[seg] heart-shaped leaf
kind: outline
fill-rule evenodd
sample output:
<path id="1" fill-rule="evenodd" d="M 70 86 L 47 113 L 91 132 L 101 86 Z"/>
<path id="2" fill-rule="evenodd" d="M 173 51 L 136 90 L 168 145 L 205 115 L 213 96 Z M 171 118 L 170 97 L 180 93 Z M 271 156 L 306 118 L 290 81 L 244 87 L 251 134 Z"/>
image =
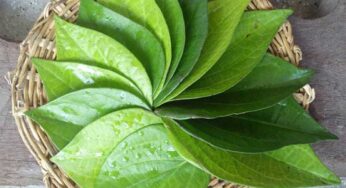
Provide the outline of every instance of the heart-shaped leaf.
<path id="1" fill-rule="evenodd" d="M 229 45 L 231 41 L 234 31 L 239 22 L 244 10 L 248 4 L 250 0 L 214 0 L 208 2 L 208 13 L 209 22 L 208 29 L 208 35 L 205 43 L 200 57 L 193 69 L 188 76 L 184 80 L 167 99 L 169 100 L 174 98 L 194 83 L 204 75 L 219 59 L 225 51 Z"/>
<path id="2" fill-rule="evenodd" d="M 255 187 L 281 188 L 336 184 L 340 180 L 320 162 L 308 145 L 298 145 L 336 137 L 319 125 L 294 101 L 292 94 L 309 81 L 312 71 L 299 69 L 281 59 L 265 53 L 269 43 L 280 25 L 291 12 L 287 10 L 244 11 L 250 0 L 81 0 L 78 22 L 81 26 L 74 25 L 56 17 L 55 22 L 56 50 L 57 62 L 33 59 L 49 99 L 49 104 L 25 112 L 27 116 L 40 125 L 60 151 L 52 160 L 59 168 L 81 188 L 135 187 L 182 188 L 191 187 L 206 188 L 212 175 L 224 180 Z"/>
<path id="3" fill-rule="evenodd" d="M 225 116 L 241 114 L 262 109 L 267 108 L 275 104 L 289 96 L 308 82 L 312 74 L 311 70 L 305 70 L 299 69 L 293 65 L 288 63 L 281 59 L 268 54 L 267 54 L 260 64 L 244 79 L 234 87 L 224 93 L 211 97 L 199 99 L 182 101 L 178 101 L 166 104 L 157 109 L 156 110 L 158 114 L 175 119 L 208 118 L 224 117 Z"/>
<path id="4" fill-rule="evenodd" d="M 139 60 L 145 67 L 152 82 L 153 88 L 155 94 L 159 92 L 163 86 L 164 82 L 165 56 L 161 43 L 150 31 L 143 26 L 101 5 L 93 0 L 82 0 L 80 7 L 78 21 L 79 25 L 93 29 L 108 35 L 115 39 L 130 50 Z"/>
<path id="5" fill-rule="evenodd" d="M 142 92 L 145 98 L 152 104 L 152 88 L 150 80 L 143 66 L 133 54 L 118 42 L 108 36 L 98 32 L 69 23 L 57 17 L 55 20 L 56 28 L 56 36 L 57 56 L 58 60 L 65 61 L 75 61 L 111 70 L 125 77 L 133 82 Z M 102 49 L 97 45 L 94 44 L 102 44 Z"/>
<path id="6" fill-rule="evenodd" d="M 171 120 L 165 118 L 165 122 L 169 130 L 169 136 L 170 140 L 176 149 L 185 159 L 199 167 L 222 179 L 241 184 L 257 187 L 279 188 L 284 187 L 301 187 L 327 185 L 340 183 L 339 177 L 337 177 L 323 165 L 308 145 L 301 145 L 289 146 L 276 151 L 257 154 L 248 154 L 226 151 L 212 146 L 189 135 Z"/>
<path id="7" fill-rule="evenodd" d="M 154 187 L 162 188 L 189 187 L 203 188 L 207 187 L 210 176 L 198 168 L 193 166 L 180 157 L 168 140 L 167 134 L 160 118 L 147 111 L 133 108 L 117 111 L 107 115 L 97 120 L 89 125 L 84 129 L 59 153 L 52 160 L 67 173 L 79 186 L 84 187 L 104 188 L 107 187 L 145 187 L 149 188 Z"/>
<path id="8" fill-rule="evenodd" d="M 67 144 L 71 141 L 74 136 L 88 124 L 109 113 L 121 109 L 133 107 L 141 107 L 146 109 L 150 109 L 145 102 L 136 96 L 124 90 L 107 88 L 91 88 L 70 93 L 59 98 L 43 106 L 26 112 L 26 114 L 44 129 L 58 149 L 62 149 Z"/>
<path id="9" fill-rule="evenodd" d="M 155 0 L 134 0 L 136 1 L 130 0 L 96 0 L 99 2 L 109 8 L 121 14 L 138 23 L 142 25 L 152 32 L 160 41 L 165 51 L 166 59 L 166 66 L 164 74 L 167 74 L 171 63 L 172 55 L 172 48 L 171 39 L 168 27 L 163 14 Z"/>
<path id="10" fill-rule="evenodd" d="M 164 16 L 169 29 L 171 39 L 172 51 L 172 59 L 168 74 L 166 80 L 168 81 L 171 79 L 175 72 L 178 66 L 184 51 L 185 42 L 186 38 L 185 33 L 185 23 L 183 13 L 179 3 L 179 0 L 156 0 L 157 5 L 159 6 Z"/>
<path id="11" fill-rule="evenodd" d="M 263 110 L 249 113 L 237 116 L 232 116 L 210 120 L 202 119 L 178 121 L 179 125 L 183 129 L 189 134 L 196 138 L 206 142 L 221 149 L 226 150 L 240 152 L 254 153 L 274 150 L 289 145 L 313 143 L 317 141 L 329 139 L 336 139 L 336 137 L 323 128 L 308 115 L 303 108 L 299 106 L 292 96 L 290 98 L 279 103 L 273 107 Z"/>
<path id="12" fill-rule="evenodd" d="M 155 100 L 155 106 L 159 106 L 163 103 L 165 98 L 177 87 L 192 70 L 195 64 L 198 60 L 207 36 L 208 30 L 208 5 L 207 0 L 182 0 L 180 3 L 183 11 L 186 27 L 186 40 L 185 49 L 179 65 L 174 75 L 168 82 L 162 91 L 159 95 Z"/>
<path id="13" fill-rule="evenodd" d="M 47 60 L 37 59 L 32 59 L 32 62 L 37 70 L 44 85 L 45 90 L 47 94 L 49 100 L 53 100 L 68 93 L 82 89 L 89 88 L 98 88 L 103 87 L 116 88 L 124 90 L 134 94 L 139 97 L 143 98 L 141 93 L 137 87 L 131 82 L 126 78 L 120 75 L 115 72 L 93 66 L 86 65 L 75 62 L 55 62 Z"/>
<path id="14" fill-rule="evenodd" d="M 224 92 L 235 85 L 251 72 L 262 59 L 266 52 L 270 43 L 280 27 L 286 19 L 292 12 L 291 10 L 273 10 L 271 11 L 251 11 L 244 14 L 234 34 L 232 41 L 226 51 L 215 65 L 200 79 L 176 98 L 177 99 L 187 99 L 200 98 L 215 95 Z"/>

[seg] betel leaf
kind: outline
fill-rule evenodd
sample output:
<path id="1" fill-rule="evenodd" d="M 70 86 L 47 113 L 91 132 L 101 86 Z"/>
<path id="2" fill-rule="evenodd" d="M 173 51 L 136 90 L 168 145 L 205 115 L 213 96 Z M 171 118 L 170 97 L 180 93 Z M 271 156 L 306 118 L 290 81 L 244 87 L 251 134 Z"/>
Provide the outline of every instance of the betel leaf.
<path id="1" fill-rule="evenodd" d="M 242 15 L 245 9 L 249 2 L 249 0 L 216 0 L 208 2 L 208 35 L 205 43 L 200 57 L 198 61 L 195 65 L 193 69 L 190 73 L 184 80 L 167 98 L 167 100 L 174 98 L 191 85 L 203 76 L 219 59 L 225 51 L 229 45 L 231 41 L 234 31 L 239 22 Z"/>
<path id="2" fill-rule="evenodd" d="M 178 122 L 181 128 L 194 137 L 221 149 L 238 152 L 254 153 L 274 150 L 289 145 L 313 143 L 317 141 L 329 139 L 336 139 L 336 136 L 330 133 L 311 118 L 299 104 L 291 97 L 270 108 L 263 110 L 244 114 L 244 115 L 224 117 L 210 120 L 202 119 L 179 121 Z"/>
<path id="3" fill-rule="evenodd" d="M 172 48 L 171 39 L 168 27 L 163 14 L 155 0 L 135 0 L 137 1 L 129 0 L 96 0 L 99 2 L 109 8 L 117 12 L 142 25 L 151 31 L 160 41 L 163 47 L 165 52 L 166 62 L 166 66 L 164 74 L 166 75 L 169 69 L 172 57 Z"/>
<path id="4" fill-rule="evenodd" d="M 184 51 L 185 42 L 186 38 L 185 33 L 185 25 L 183 13 L 179 3 L 179 0 L 156 0 L 157 5 L 159 6 L 164 16 L 169 29 L 171 39 L 172 53 L 172 59 L 168 74 L 166 79 L 167 81 L 171 79 L 177 68 L 181 59 L 182 55 Z"/>
<path id="5" fill-rule="evenodd" d="M 131 51 L 139 60 L 144 66 L 152 82 L 154 93 L 159 93 L 164 83 L 165 55 L 160 42 L 150 31 L 143 26 L 111 10 L 92 0 L 82 0 L 79 11 L 79 15 L 77 20 L 77 24 L 99 31 L 110 36 L 119 42 Z"/>
<path id="6" fill-rule="evenodd" d="M 172 120 L 166 119 L 164 120 L 169 131 L 168 137 L 176 149 L 186 160 L 220 178 L 229 181 L 241 184 L 257 187 L 279 188 L 284 187 L 300 187 L 336 184 L 340 183 L 340 179 L 336 176 L 323 165 L 308 145 L 297 145 L 285 147 L 275 151 L 256 154 L 250 154 L 240 153 L 222 150 L 212 146 L 189 135 L 184 131 Z"/>
<path id="7" fill-rule="evenodd" d="M 120 75 L 115 72 L 104 69 L 98 67 L 81 64 L 77 62 L 56 62 L 47 60 L 39 59 L 32 59 L 32 62 L 37 70 L 44 85 L 45 90 L 47 94 L 49 100 L 53 100 L 68 93 L 82 89 L 89 88 L 96 88 L 105 87 L 121 89 L 129 92 L 139 97 L 142 97 L 142 95 L 138 88 L 131 82 L 127 79 L 121 75 Z"/>
<path id="8" fill-rule="evenodd" d="M 207 187 L 209 179 L 209 175 L 185 161 L 175 150 L 173 146 L 169 143 L 166 131 L 160 118 L 148 111 L 134 108 L 132 109 L 125 109 L 111 113 L 101 118 L 90 124 L 84 129 L 61 151 L 51 160 L 56 164 L 81 187 L 92 187 L 96 188 L 115 187 L 145 187 L 149 188 L 154 187 L 162 188 L 189 187 L 203 188 Z"/>
<path id="9" fill-rule="evenodd" d="M 195 64 L 198 60 L 200 56 L 201 51 L 205 42 L 208 32 L 208 4 L 207 0 L 181 0 L 180 2 L 183 13 L 186 26 L 186 40 L 184 52 L 180 62 L 174 75 L 168 82 L 157 98 L 154 100 L 155 106 L 159 106 L 164 100 L 184 79 L 192 70 Z"/>
<path id="10" fill-rule="evenodd" d="M 273 10 L 269 11 L 252 11 L 244 13 L 244 14 L 234 34 L 232 41 L 226 51 L 215 65 L 200 79 L 176 98 L 177 99 L 185 99 L 200 98 L 215 95 L 224 92 L 235 85 L 251 72 L 262 59 L 266 52 L 270 43 L 280 27 L 287 18 L 292 12 L 291 10 Z"/>
<path id="11" fill-rule="evenodd" d="M 125 108 L 136 107 L 141 107 L 146 109 L 150 109 L 145 102 L 136 96 L 126 91 L 113 88 L 92 88 L 88 89 L 85 89 L 70 93 L 50 102 L 47 104 L 38 108 L 28 111 L 24 113 L 41 126 L 49 136 L 58 149 L 61 149 L 70 142 L 77 133 L 90 123 L 111 112 Z"/>
<path id="12" fill-rule="evenodd" d="M 133 82 L 141 91 L 146 99 L 152 104 L 152 88 L 150 80 L 143 66 L 133 54 L 117 41 L 106 35 L 93 30 L 74 25 L 63 20 L 61 18 L 55 17 L 56 33 L 57 59 L 63 61 L 75 61 L 111 70 L 125 77 Z"/>
<path id="13" fill-rule="evenodd" d="M 279 102 L 287 97 L 307 83 L 312 75 L 312 71 L 309 70 L 299 69 L 293 65 L 281 59 L 268 54 L 264 58 L 249 75 L 234 87 L 221 94 L 206 98 L 182 101 L 178 101 L 166 104 L 156 109 L 157 113 L 163 116 L 178 119 L 213 118 L 246 113 L 267 108 Z"/>

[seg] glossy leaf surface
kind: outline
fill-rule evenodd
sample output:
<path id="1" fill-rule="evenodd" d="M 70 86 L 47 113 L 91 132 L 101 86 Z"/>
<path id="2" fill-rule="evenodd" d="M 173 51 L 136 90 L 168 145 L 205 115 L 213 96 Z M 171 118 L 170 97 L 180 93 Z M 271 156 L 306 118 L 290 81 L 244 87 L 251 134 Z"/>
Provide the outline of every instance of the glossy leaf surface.
<path id="1" fill-rule="evenodd" d="M 273 107 L 264 110 L 248 113 L 243 115 L 220 118 L 210 120 L 202 119 L 179 121 L 179 125 L 189 134 L 196 138 L 206 142 L 214 146 L 224 150 L 239 152 L 255 153 L 259 152 L 270 151 L 289 145 L 313 143 L 317 141 L 329 139 L 336 139 L 336 137 L 323 128 L 308 115 L 302 107 L 301 108 L 291 96 L 290 98 L 281 102 Z"/>
<path id="2" fill-rule="evenodd" d="M 70 93 L 50 102 L 47 104 L 38 108 L 26 112 L 27 117 L 28 116 L 41 126 L 49 136 L 58 149 L 61 149 L 70 142 L 77 133 L 90 123 L 111 112 L 125 108 L 134 107 L 141 107 L 146 109 L 150 109 L 145 102 L 134 95 L 124 90 L 107 88 L 94 88 L 90 89 L 85 89 Z"/>
<path id="3" fill-rule="evenodd" d="M 104 188 L 107 187 L 156 187 L 161 188 L 190 187 L 203 188 L 207 187 L 209 180 L 209 175 L 188 163 L 179 155 L 168 141 L 167 133 L 160 118 L 147 111 L 133 108 L 135 109 L 126 109 L 111 113 L 97 120 L 89 125 L 84 129 L 59 153 L 52 160 L 67 173 L 79 186 L 84 187 Z"/>
<path id="4" fill-rule="evenodd" d="M 163 103 L 165 99 L 188 75 L 192 70 L 195 64 L 199 58 L 208 33 L 208 5 L 207 0 L 182 0 L 180 2 L 181 6 L 184 16 L 186 27 L 186 38 L 185 49 L 180 63 L 174 75 L 168 82 L 160 94 L 155 101 L 155 106 L 158 106 Z"/>
<path id="5" fill-rule="evenodd" d="M 250 73 L 262 59 L 266 52 L 270 43 L 280 27 L 286 19 L 292 12 L 291 10 L 273 10 L 271 11 L 251 11 L 244 14 L 234 34 L 232 41 L 225 52 L 219 60 L 203 77 L 177 97 L 177 99 L 187 99 L 200 98 L 215 95 L 223 92 L 234 86 Z"/>
<path id="6" fill-rule="evenodd" d="M 341 183 L 338 177 L 337 177 L 323 165 L 308 145 L 297 145 L 285 147 L 276 151 L 257 154 L 249 154 L 239 153 L 222 150 L 212 146 L 189 135 L 184 131 L 172 120 L 164 119 L 169 131 L 169 137 L 175 148 L 185 159 L 199 167 L 222 179 L 241 184 L 258 187 L 278 188 L 315 186 L 335 184 Z"/>
<path id="7" fill-rule="evenodd" d="M 169 29 L 171 39 L 172 53 L 172 59 L 169 71 L 166 79 L 167 81 L 171 79 L 177 68 L 181 59 L 182 55 L 184 51 L 186 37 L 185 34 L 185 25 L 183 13 L 179 3 L 179 0 L 156 0 L 157 5 L 159 6 L 164 16 Z"/>
<path id="8" fill-rule="evenodd" d="M 120 75 L 115 72 L 104 69 L 98 67 L 81 64 L 77 62 L 55 62 L 47 60 L 37 59 L 32 59 L 32 62 L 37 70 L 44 85 L 45 90 L 47 94 L 49 100 L 53 100 L 68 93 L 87 88 L 96 88 L 105 87 L 121 89 L 129 92 L 139 97 L 142 97 L 141 93 L 137 87 L 131 82 L 126 78 Z"/>
<path id="9" fill-rule="evenodd" d="M 299 69 L 293 65 L 288 63 L 281 59 L 268 54 L 267 54 L 259 65 L 244 79 L 234 87 L 223 93 L 215 96 L 199 99 L 182 101 L 178 101 L 166 104 L 156 110 L 160 115 L 177 119 L 213 118 L 246 113 L 248 112 L 260 110 L 271 106 L 288 97 L 289 96 L 308 82 L 312 74 L 310 70 Z"/>
<path id="10" fill-rule="evenodd" d="M 208 24 L 208 35 L 205 43 L 200 57 L 193 69 L 183 82 L 180 84 L 170 96 L 168 99 L 174 98 L 191 85 L 203 76 L 219 59 L 228 47 L 230 43 L 235 29 L 238 24 L 241 17 L 245 9 L 249 2 L 249 0 L 216 0 L 208 2 Z"/>
<path id="11" fill-rule="evenodd" d="M 65 61 L 75 61 L 111 70 L 131 80 L 141 91 L 146 99 L 151 103 L 152 101 L 152 88 L 150 80 L 143 66 L 133 54 L 117 41 L 108 36 L 93 30 L 74 25 L 56 17 L 55 21 L 56 27 L 56 36 L 57 56 L 58 60 Z M 98 45 L 94 44 L 102 44 L 102 48 Z"/>
<path id="12" fill-rule="evenodd" d="M 117 12 L 142 25 L 148 29 L 160 40 L 163 47 L 165 51 L 166 59 L 166 67 L 165 76 L 168 71 L 171 63 L 172 55 L 172 48 L 171 39 L 168 26 L 165 20 L 165 18 L 162 12 L 157 4 L 155 0 L 134 0 L 136 1 L 130 0 L 97 0 L 102 4 Z"/>
<path id="13" fill-rule="evenodd" d="M 164 83 L 165 57 L 165 53 L 159 40 L 147 29 L 143 26 L 111 10 L 92 0 L 82 0 L 77 21 L 79 25 L 90 28 L 108 35 L 115 39 L 131 51 L 139 60 L 144 66 L 151 80 L 155 93 L 159 92 Z"/>

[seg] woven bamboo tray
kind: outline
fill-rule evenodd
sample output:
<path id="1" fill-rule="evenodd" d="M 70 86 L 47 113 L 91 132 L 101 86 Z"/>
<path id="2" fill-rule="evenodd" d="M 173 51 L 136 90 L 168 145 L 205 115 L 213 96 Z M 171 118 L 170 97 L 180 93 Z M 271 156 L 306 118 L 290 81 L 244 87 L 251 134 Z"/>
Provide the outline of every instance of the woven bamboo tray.
<path id="1" fill-rule="evenodd" d="M 43 181 L 46 187 L 53 188 L 67 187 L 72 188 L 77 187 L 74 182 L 70 179 L 54 164 L 49 159 L 58 152 L 41 128 L 35 124 L 22 113 L 28 110 L 40 106 L 46 103 L 47 99 L 43 86 L 37 73 L 29 60 L 33 57 L 37 57 L 47 59 L 55 59 L 56 55 L 54 26 L 54 22 L 53 18 L 54 14 L 72 22 L 77 19 L 79 7 L 79 0 L 52 0 L 46 7 L 41 15 L 36 22 L 26 38 L 20 45 L 20 53 L 17 66 L 11 76 L 12 93 L 12 110 L 20 136 L 28 149 L 35 158 L 40 166 L 43 174 Z M 300 48 L 294 44 L 292 33 L 292 29 L 290 23 L 286 22 L 281 28 L 272 42 L 269 48 L 271 53 L 284 59 L 298 66 L 302 58 L 302 54 Z M 305 85 L 299 92 L 295 94 L 295 98 L 307 109 L 309 105 L 314 99 L 314 91 L 309 85 Z M 273 8 L 269 0 L 252 0 L 248 7 L 249 10 L 269 9 Z M 208 187 L 219 188 L 223 188 L 240 187 L 235 185 L 224 182 L 213 177 Z"/>

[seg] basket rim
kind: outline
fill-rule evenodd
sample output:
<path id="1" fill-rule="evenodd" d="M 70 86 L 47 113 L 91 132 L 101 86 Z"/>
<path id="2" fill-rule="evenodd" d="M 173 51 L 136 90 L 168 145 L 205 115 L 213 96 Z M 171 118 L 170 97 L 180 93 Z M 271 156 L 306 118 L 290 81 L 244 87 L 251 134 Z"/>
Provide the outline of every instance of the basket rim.
<path id="1" fill-rule="evenodd" d="M 24 116 L 24 112 L 31 108 L 35 108 L 47 102 L 46 96 L 39 78 L 35 70 L 31 65 L 30 57 L 38 57 L 48 59 L 54 59 L 56 55 L 54 35 L 54 26 L 53 15 L 55 14 L 67 20 L 72 21 L 76 20 L 79 8 L 79 0 L 51 0 L 47 5 L 24 40 L 20 45 L 20 52 L 16 68 L 11 76 L 12 116 L 13 114 L 18 131 L 24 143 L 36 160 L 41 168 L 43 175 L 43 181 L 46 187 L 65 187 L 72 188 L 77 187 L 74 182 L 65 175 L 54 163 L 50 162 L 50 157 L 54 155 L 57 151 L 43 130 L 29 119 Z M 280 29 L 269 48 L 271 53 L 288 61 L 298 66 L 302 58 L 302 53 L 300 49 L 294 42 L 291 24 L 287 21 Z M 309 105 L 315 98 L 315 91 L 308 84 L 293 96 L 302 104 L 305 109 L 308 109 Z M 252 0 L 247 9 L 253 10 L 274 9 L 269 0 Z M 217 186 L 222 187 L 230 184 L 214 178 L 209 182 L 211 187 Z"/>

